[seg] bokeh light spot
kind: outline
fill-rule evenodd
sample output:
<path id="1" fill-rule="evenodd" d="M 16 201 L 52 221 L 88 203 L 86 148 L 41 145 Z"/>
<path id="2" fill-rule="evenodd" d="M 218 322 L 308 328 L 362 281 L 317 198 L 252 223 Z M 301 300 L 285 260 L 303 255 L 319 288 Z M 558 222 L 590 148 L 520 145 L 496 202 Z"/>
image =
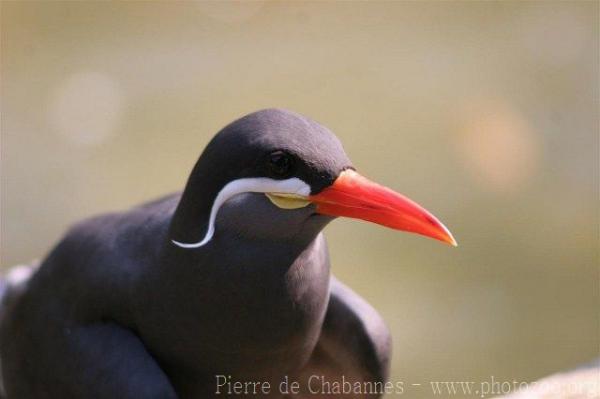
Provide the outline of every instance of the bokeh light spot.
<path id="1" fill-rule="evenodd" d="M 525 183 L 529 181 L 535 173 L 539 164 L 540 148 L 540 143 L 536 133 L 516 109 L 500 101 L 467 106 L 463 112 L 458 145 L 459 156 L 468 170 L 477 180 L 484 189 L 499 192 L 513 192 L 523 188 Z"/>
<path id="2" fill-rule="evenodd" d="M 80 145 L 97 145 L 109 137 L 114 133 L 117 124 L 123 107 L 123 95 L 117 83 L 110 77 L 104 74 L 96 72 L 81 72 L 71 76 L 60 84 L 50 101 L 49 114 L 52 124 L 59 133 L 70 141 Z"/>

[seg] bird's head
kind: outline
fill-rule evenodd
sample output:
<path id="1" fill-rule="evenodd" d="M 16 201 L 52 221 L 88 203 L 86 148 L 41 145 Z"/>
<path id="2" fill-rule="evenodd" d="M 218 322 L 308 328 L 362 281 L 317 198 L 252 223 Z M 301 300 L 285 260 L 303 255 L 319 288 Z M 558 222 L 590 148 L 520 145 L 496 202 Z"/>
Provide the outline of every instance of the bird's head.
<path id="1" fill-rule="evenodd" d="M 287 240 L 306 235 L 316 235 L 332 218 L 340 216 L 361 219 L 399 230 L 420 234 L 454 245 L 455 241 L 448 229 L 430 213 L 415 202 L 392 190 L 371 181 L 356 172 L 337 137 L 328 129 L 310 119 L 289 111 L 274 109 L 267 109 L 250 114 L 235 121 L 221 130 L 209 143 L 193 170 L 174 218 L 173 243 L 181 248 L 197 248 L 208 244 L 222 227 L 241 236 L 259 239 Z"/>

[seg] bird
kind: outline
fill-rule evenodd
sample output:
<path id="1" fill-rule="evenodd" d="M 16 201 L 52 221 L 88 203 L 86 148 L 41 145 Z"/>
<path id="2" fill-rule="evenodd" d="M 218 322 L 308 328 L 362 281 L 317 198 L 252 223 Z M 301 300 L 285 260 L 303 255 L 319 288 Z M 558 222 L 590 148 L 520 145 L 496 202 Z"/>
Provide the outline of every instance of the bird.
<path id="1" fill-rule="evenodd" d="M 391 336 L 384 320 L 370 304 L 331 274 L 327 246 L 322 229 L 338 216 L 360 219 L 398 230 L 419 234 L 456 246 L 453 235 L 436 217 L 412 200 L 359 174 L 347 156 L 339 139 L 328 128 L 296 112 L 273 108 L 253 112 L 228 124 L 209 141 L 192 169 L 183 191 L 122 211 L 95 216 L 75 224 L 39 264 L 21 275 L 17 284 L 5 278 L 0 316 L 0 357 L 4 394 L 7 399 L 92 398 L 181 399 L 225 397 L 378 397 L 394 388 L 388 380 L 391 355 Z"/>

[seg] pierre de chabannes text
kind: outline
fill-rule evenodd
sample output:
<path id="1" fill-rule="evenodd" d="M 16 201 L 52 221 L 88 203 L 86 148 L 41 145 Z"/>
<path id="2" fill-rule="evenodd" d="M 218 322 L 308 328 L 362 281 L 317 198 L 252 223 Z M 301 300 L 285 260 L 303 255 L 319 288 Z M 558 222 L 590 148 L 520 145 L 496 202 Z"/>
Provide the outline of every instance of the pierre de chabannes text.
<path id="1" fill-rule="evenodd" d="M 278 393 L 287 395 L 291 395 L 303 393 L 318 394 L 400 394 L 404 392 L 404 382 L 377 382 L 355 381 L 349 379 L 344 376 L 340 379 L 332 380 L 328 380 L 324 375 L 310 375 L 305 381 L 295 380 L 286 375 L 277 385 L 267 381 L 236 381 L 229 375 L 215 375 L 215 394 L 220 395 L 263 395 L 273 393 Z"/>

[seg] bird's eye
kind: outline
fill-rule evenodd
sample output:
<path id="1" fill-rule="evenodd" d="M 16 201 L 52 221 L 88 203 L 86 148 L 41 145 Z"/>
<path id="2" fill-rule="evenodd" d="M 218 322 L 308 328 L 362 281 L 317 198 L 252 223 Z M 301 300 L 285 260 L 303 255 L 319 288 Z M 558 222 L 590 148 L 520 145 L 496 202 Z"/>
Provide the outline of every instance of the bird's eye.
<path id="1" fill-rule="evenodd" d="M 267 161 L 267 167 L 270 174 L 275 177 L 286 177 L 290 175 L 292 171 L 294 165 L 293 159 L 291 155 L 283 151 L 276 151 L 269 154 Z"/>

